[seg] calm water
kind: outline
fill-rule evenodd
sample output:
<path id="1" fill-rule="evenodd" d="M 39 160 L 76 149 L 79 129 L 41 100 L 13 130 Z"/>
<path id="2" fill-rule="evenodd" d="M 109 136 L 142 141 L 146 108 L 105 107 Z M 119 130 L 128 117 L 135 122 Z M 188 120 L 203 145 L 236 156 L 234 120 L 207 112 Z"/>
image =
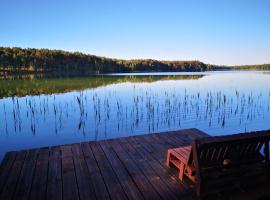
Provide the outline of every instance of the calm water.
<path id="1" fill-rule="evenodd" d="M 119 74 L 99 76 L 84 78 L 37 78 L 29 77 L 25 80 L 0 80 L 0 161 L 6 151 L 78 142 L 84 141 L 135 135 L 189 128 L 197 128 L 212 135 L 228 134 L 249 131 L 270 129 L 270 74 L 266 72 L 212 72 L 208 73 L 165 73 L 143 74 Z"/>

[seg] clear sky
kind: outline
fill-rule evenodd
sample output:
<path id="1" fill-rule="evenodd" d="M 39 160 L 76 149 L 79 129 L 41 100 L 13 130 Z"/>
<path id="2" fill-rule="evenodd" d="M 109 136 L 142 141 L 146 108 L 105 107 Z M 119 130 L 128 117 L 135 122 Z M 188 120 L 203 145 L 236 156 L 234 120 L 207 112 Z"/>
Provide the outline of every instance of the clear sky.
<path id="1" fill-rule="evenodd" d="M 236 64 L 251 64 L 270 63 L 270 0 L 132 0 L 13 0 L 0 0 L 0 46 L 60 49 L 71 51 L 77 51 L 102 56 L 127 59 L 138 58 L 149 58 L 163 60 L 199 60 L 206 63 L 231 65 Z"/>

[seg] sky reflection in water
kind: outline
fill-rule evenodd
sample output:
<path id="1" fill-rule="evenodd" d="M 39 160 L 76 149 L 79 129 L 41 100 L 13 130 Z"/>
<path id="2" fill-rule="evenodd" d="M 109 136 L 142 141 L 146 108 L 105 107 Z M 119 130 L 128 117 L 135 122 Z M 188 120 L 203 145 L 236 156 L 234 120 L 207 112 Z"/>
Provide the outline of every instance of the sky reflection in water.
<path id="1" fill-rule="evenodd" d="M 225 72 L 221 73 L 206 73 L 196 79 L 190 79 L 156 80 L 152 82 L 117 81 L 103 86 L 56 94 L 47 94 L 35 96 L 11 97 L 0 99 L 0 160 L 6 151 L 79 142 L 91 140 L 96 140 L 126 136 L 190 128 L 197 128 L 212 135 L 228 134 L 249 131 L 270 129 L 270 74 L 262 72 Z"/>

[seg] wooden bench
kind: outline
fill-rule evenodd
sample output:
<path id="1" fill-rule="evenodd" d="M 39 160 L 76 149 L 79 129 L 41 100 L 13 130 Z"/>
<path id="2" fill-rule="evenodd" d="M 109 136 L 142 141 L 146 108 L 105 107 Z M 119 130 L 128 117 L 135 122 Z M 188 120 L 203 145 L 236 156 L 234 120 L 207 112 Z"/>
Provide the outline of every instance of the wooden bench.
<path id="1" fill-rule="evenodd" d="M 227 192 L 235 192 L 239 191 L 244 192 L 249 190 L 254 186 L 265 183 L 270 183 L 269 147 L 270 135 L 270 131 L 260 131 L 256 132 L 246 133 L 232 135 L 201 138 L 193 141 L 191 146 L 182 147 L 170 149 L 168 150 L 166 163 L 168 166 L 172 165 L 179 169 L 179 177 L 182 182 L 185 177 L 192 181 L 195 184 L 197 195 L 202 198 L 206 196 L 220 194 Z"/>

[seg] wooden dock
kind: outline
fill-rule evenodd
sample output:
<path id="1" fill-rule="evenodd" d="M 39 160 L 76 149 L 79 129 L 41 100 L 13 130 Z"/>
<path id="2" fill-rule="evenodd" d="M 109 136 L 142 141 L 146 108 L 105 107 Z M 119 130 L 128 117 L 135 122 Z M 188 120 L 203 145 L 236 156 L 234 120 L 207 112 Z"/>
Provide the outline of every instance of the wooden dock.
<path id="1" fill-rule="evenodd" d="M 19 151 L 15 152 L 8 152 L 2 162 L 0 168 L 0 200 L 17 199 L 31 199 L 35 200 L 46 199 L 82 199 L 80 200 L 89 199 L 93 200 L 98 199 L 124 200 L 129 199 L 139 200 L 148 199 L 158 200 L 197 199 L 193 187 L 187 183 L 181 183 L 178 178 L 175 170 L 166 167 L 165 162 L 167 149 L 190 144 L 193 139 L 206 136 L 206 134 L 196 129 L 189 129 L 179 131 L 128 137 L 94 142 L 88 142 L 52 147 Z"/>

